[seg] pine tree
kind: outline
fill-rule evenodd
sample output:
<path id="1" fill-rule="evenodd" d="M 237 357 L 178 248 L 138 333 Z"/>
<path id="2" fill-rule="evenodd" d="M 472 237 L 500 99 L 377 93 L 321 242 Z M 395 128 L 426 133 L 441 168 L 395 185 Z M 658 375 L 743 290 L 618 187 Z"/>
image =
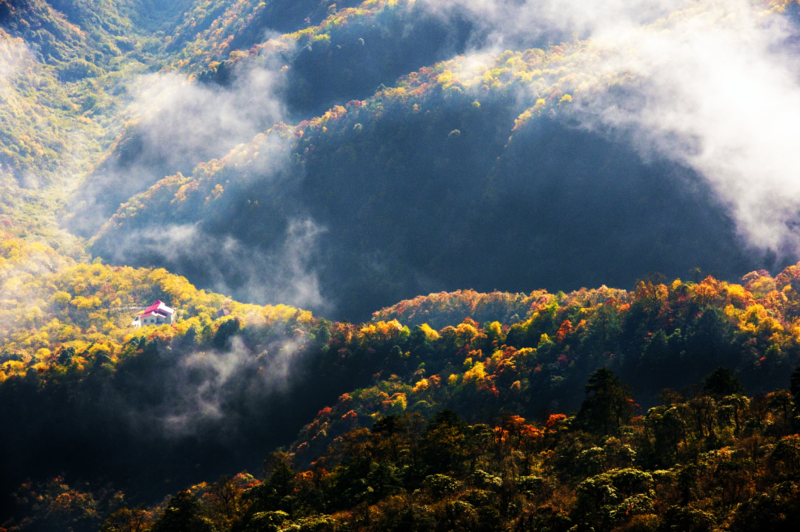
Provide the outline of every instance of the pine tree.
<path id="1" fill-rule="evenodd" d="M 585 389 L 587 396 L 583 402 L 577 417 L 590 431 L 606 434 L 618 432 L 620 426 L 630 421 L 635 407 L 629 390 L 612 371 L 606 368 L 601 368 L 591 374 Z"/>

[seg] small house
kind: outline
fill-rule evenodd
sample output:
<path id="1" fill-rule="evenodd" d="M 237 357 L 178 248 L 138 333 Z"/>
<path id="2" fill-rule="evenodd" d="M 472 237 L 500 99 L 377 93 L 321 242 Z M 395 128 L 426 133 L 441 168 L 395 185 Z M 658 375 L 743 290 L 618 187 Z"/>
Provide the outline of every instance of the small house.
<path id="1" fill-rule="evenodd" d="M 144 312 L 135 318 L 131 325 L 136 328 L 143 326 L 152 325 L 171 324 L 175 322 L 175 310 L 169 307 L 161 301 L 156 301 L 144 310 Z"/>

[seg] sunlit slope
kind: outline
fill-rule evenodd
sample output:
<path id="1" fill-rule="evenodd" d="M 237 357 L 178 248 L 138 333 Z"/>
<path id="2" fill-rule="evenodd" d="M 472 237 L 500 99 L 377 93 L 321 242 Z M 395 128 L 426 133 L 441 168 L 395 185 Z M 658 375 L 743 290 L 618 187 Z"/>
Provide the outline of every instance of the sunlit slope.
<path id="1" fill-rule="evenodd" d="M 468 318 L 480 324 L 497 321 L 502 324 L 513 324 L 526 318 L 532 310 L 544 302 L 551 301 L 552 295 L 545 290 L 536 290 L 529 293 L 514 293 L 502 292 L 480 293 L 473 290 L 460 290 L 453 292 L 444 292 L 421 295 L 409 300 L 404 300 L 374 313 L 371 322 L 387 322 L 396 320 L 410 327 L 419 326 L 425 324 L 438 330 L 450 326 L 457 326 Z M 589 306 L 612 298 L 622 300 L 626 299 L 627 291 L 603 287 L 595 290 L 583 290 L 570 294 L 570 304 Z"/>
<path id="2" fill-rule="evenodd" d="M 66 253 L 78 257 L 83 252 L 76 239 L 59 228 L 55 214 L 63 205 L 69 189 L 101 154 L 104 146 L 113 136 L 116 103 L 104 88 L 108 84 L 92 76 L 81 80 L 68 82 L 60 79 L 62 73 L 59 66 L 44 62 L 32 44 L 20 37 L 14 37 L 0 26 L 0 102 L 0 215 L 3 220 L 3 232 L 22 237 L 43 238 Z"/>
<path id="3" fill-rule="evenodd" d="M 116 115 L 120 80 L 153 59 L 159 43 L 139 21 L 138 12 L 148 12 L 149 3 L 136 1 L 106 2 L 47 2 L 43 0 L 10 0 L 0 4 L 0 51 L 3 55 L 3 67 L 0 79 L 3 83 L 3 115 L 4 124 L 0 160 L 14 176 L 24 181 L 27 186 L 39 186 L 63 178 L 71 172 L 86 170 L 104 147 L 103 141 L 108 141 L 109 120 Z"/>
<path id="4" fill-rule="evenodd" d="M 274 0 L 259 1 L 251 0 L 215 0 L 210 2 L 195 2 L 183 15 L 181 22 L 172 30 L 165 44 L 165 51 L 170 54 L 170 61 L 175 67 L 195 72 L 204 70 L 229 59 L 231 55 L 245 53 L 250 48 L 263 42 L 271 36 L 295 31 L 318 24 L 336 10 L 361 4 L 359 0 L 331 1 L 302 0 L 298 1 Z"/>
<path id="5" fill-rule="evenodd" d="M 529 418 L 541 418 L 544 412 L 575 412 L 579 407 L 587 377 L 599 367 L 607 367 L 623 378 L 644 412 L 659 403 L 659 395 L 666 387 L 692 395 L 703 378 L 719 366 L 730 368 L 746 385 L 749 393 L 766 393 L 786 387 L 792 369 L 800 362 L 798 330 L 798 266 L 791 266 L 774 278 L 762 271 L 749 273 L 740 284 L 722 282 L 710 277 L 700 282 L 640 282 L 632 292 L 603 288 L 555 294 L 540 291 L 524 294 L 457 292 L 422 295 L 376 313 L 372 322 L 358 327 L 360 334 L 351 336 L 348 328 L 331 329 L 330 347 L 346 358 L 361 356 L 381 341 L 400 346 L 375 385 L 350 392 L 319 413 L 290 448 L 297 464 L 310 463 L 343 433 L 354 428 L 366 427 L 385 416 L 415 413 L 427 417 L 447 407 L 469 419 L 491 420 L 507 411 Z M 410 328 L 410 335 L 404 336 L 401 324 Z M 473 318 L 488 320 L 478 324 Z"/>
<path id="6" fill-rule="evenodd" d="M 206 256 L 196 247 L 183 249 L 168 236 L 188 227 L 205 242 L 226 239 L 266 254 L 287 243 L 287 231 L 298 218 L 311 221 L 323 230 L 305 267 L 318 273 L 323 294 L 334 301 L 341 316 L 364 317 L 372 310 L 432 288 L 523 291 L 537 285 L 560 290 L 601 283 L 628 286 L 652 270 L 678 276 L 695 267 L 729 277 L 751 268 L 729 219 L 694 172 L 652 156 L 646 160 L 624 139 L 579 128 L 577 108 L 613 86 L 617 92 L 631 81 L 614 72 L 598 75 L 592 67 L 602 52 L 584 41 L 541 50 L 508 51 L 496 56 L 459 57 L 413 73 L 365 101 L 355 100 L 296 126 L 280 124 L 221 158 L 202 165 L 190 176 L 174 175 L 123 205 L 95 239 L 93 251 L 111 262 L 166 265 L 206 286 L 219 281 L 219 272 L 232 272 L 224 281 L 233 290 L 248 283 L 238 265 L 242 258 L 209 245 Z M 691 183 L 692 194 L 684 193 L 686 182 Z"/>
<path id="7" fill-rule="evenodd" d="M 152 5 L 146 2 L 57 2 L 11 0 L 0 3 L 0 160 L 0 214 L 6 217 L 5 231 L 21 237 L 42 239 L 75 257 L 82 256 L 81 243 L 60 229 L 56 214 L 63 208 L 71 190 L 99 159 L 120 128 L 119 116 L 125 105 L 126 80 L 143 70 L 144 64 L 152 60 L 159 44 L 138 14 L 152 12 Z M 161 13 L 167 14 L 169 9 L 162 5 Z"/>
<path id="8" fill-rule="evenodd" d="M 168 334 L 184 335 L 190 327 L 200 332 L 213 324 L 218 317 L 231 316 L 270 323 L 294 320 L 307 325 L 311 320 L 311 313 L 283 305 L 263 307 L 241 304 L 223 296 L 198 290 L 185 279 L 162 270 L 115 267 L 99 264 L 78 264 L 44 245 L 16 239 L 2 239 L 0 243 L 0 295 L 2 299 L 0 349 L 6 359 L 0 378 L 25 374 L 29 367 L 43 371 L 58 363 L 58 353 L 67 348 L 92 358 L 99 350 L 114 358 L 121 348 L 135 336 L 152 334 L 157 328 L 133 329 L 131 323 L 134 317 L 154 301 L 159 300 L 180 309 L 180 324 Z"/>
<path id="9" fill-rule="evenodd" d="M 79 243 L 59 229 L 60 216 L 75 211 L 66 207 L 77 184 L 103 159 L 103 155 L 128 120 L 141 118 L 138 110 L 128 107 L 139 89 L 141 76 L 160 70 L 197 71 L 210 68 L 204 61 L 199 67 L 181 64 L 182 41 L 195 44 L 185 53 L 198 60 L 202 55 L 198 48 L 214 49 L 224 61 L 234 49 L 223 50 L 231 41 L 215 29 L 220 24 L 234 33 L 249 27 L 251 42 L 246 48 L 267 38 L 274 26 L 292 32 L 308 25 L 302 15 L 289 21 L 279 13 L 320 9 L 324 14 L 314 17 L 315 24 L 329 14 L 326 6 L 278 1 L 267 4 L 250 2 L 212 6 L 209 14 L 207 3 L 185 0 L 154 2 L 149 0 L 85 1 L 6 0 L 0 3 L 0 124 L 0 188 L 0 212 L 13 222 L 12 235 L 38 237 L 79 257 Z M 139 189 L 112 201 L 113 209 Z M 171 168 L 158 178 L 181 169 Z"/>
<path id="10" fill-rule="evenodd" d="M 328 385 L 326 374 L 312 358 L 316 323 L 310 312 L 283 305 L 265 307 L 241 304 L 223 296 L 198 290 L 185 279 L 160 270 L 74 263 L 46 246 L 13 239 L 1 239 L 0 248 L 0 416 L 7 427 L 14 427 L 0 442 L 0 490 L 9 494 L 25 477 L 56 474 L 65 469 L 90 479 L 103 477 L 139 490 L 148 482 L 181 482 L 204 474 L 197 464 L 222 472 L 224 467 L 244 467 L 263 445 L 277 445 L 291 437 L 304 421 L 319 408 L 319 403 L 334 398 L 343 391 Z M 176 324 L 132 328 L 132 318 L 157 299 L 177 309 Z M 364 382 L 356 373 L 329 381 L 344 386 L 352 378 Z M 234 447 L 244 455 L 218 454 Z M 5 515 L 8 502 L 4 498 L 0 510 Z"/>
<path id="11" fill-rule="evenodd" d="M 166 74 L 149 81 L 154 84 L 162 83 L 166 86 L 150 95 L 152 102 L 140 101 L 141 113 L 131 120 L 74 197 L 73 215 L 67 222 L 71 230 L 89 237 L 131 196 L 144 191 L 162 178 L 180 172 L 188 176 L 199 163 L 223 156 L 237 144 L 250 141 L 255 133 L 268 129 L 279 120 L 295 123 L 325 112 L 332 106 L 371 96 L 383 84 L 391 87 L 401 75 L 463 52 L 469 42 L 475 43 L 474 23 L 466 20 L 448 21 L 413 3 L 368 2 L 357 8 L 334 9 L 320 24 L 270 38 L 246 50 L 232 50 L 233 42 L 220 44 L 224 31 L 217 32 L 215 23 L 197 43 L 185 46 L 192 51 L 185 60 L 176 60 L 168 67 L 197 78 L 198 82 L 181 84 Z M 183 53 L 177 51 L 169 55 L 171 61 Z M 89 217 L 79 214 L 88 210 L 93 214 Z M 249 107 L 253 112 L 236 112 Z"/>
<path id="12" fill-rule="evenodd" d="M 325 451 L 337 436 L 387 415 L 413 413 L 429 416 L 443 408 L 453 408 L 470 419 L 490 421 L 505 411 L 535 419 L 544 411 L 569 411 L 579 406 L 588 375 L 599 367 L 609 367 L 631 385 L 637 401 L 647 409 L 662 389 L 693 385 L 718 366 L 731 367 L 753 394 L 784 386 L 789 371 L 800 362 L 798 267 L 793 265 L 774 278 L 762 271 L 749 273 L 739 285 L 708 277 L 701 282 L 654 280 L 639 283 L 633 291 L 604 288 L 552 294 L 544 290 L 515 294 L 463 291 L 422 296 L 377 312 L 370 323 L 327 322 L 293 307 L 244 305 L 216 294 L 196 290 L 185 279 L 162 270 L 75 264 L 45 247 L 7 238 L 2 242 L 2 323 L 5 334 L 0 349 L 0 423 L 15 428 L 0 444 L 5 492 L 15 489 L 24 478 L 45 479 L 62 472 L 82 478 L 112 480 L 142 500 L 157 501 L 165 492 L 241 469 L 255 470 L 266 452 L 301 435 L 290 448 L 298 464 L 307 464 Z M 178 323 L 134 330 L 125 323 L 155 297 L 179 309 Z"/>

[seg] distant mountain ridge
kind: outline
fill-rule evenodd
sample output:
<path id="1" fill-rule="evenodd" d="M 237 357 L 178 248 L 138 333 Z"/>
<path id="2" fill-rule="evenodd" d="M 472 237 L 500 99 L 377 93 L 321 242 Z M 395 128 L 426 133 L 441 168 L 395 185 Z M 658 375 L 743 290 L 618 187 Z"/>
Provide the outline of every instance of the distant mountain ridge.
<path id="1" fill-rule="evenodd" d="M 8 121 L 15 124 L 5 142 L 10 196 L 33 195 L 45 208 L 37 219 L 11 199 L 2 200 L 16 236 L 28 230 L 80 257 L 82 244 L 66 231 L 92 240 L 91 253 L 118 264 L 159 265 L 187 275 L 200 285 L 263 301 L 284 297 L 338 317 L 366 319 L 374 308 L 436 288 L 520 291 L 531 285 L 564 290 L 605 283 L 623 287 L 654 270 L 678 277 L 694 267 L 730 279 L 757 267 L 777 268 L 791 261 L 754 251 L 742 242 L 728 211 L 697 173 L 667 158 L 644 156 L 623 133 L 582 127 L 582 113 L 597 95 L 623 101 L 633 93 L 636 81 L 618 73 L 594 74 L 602 55 L 591 41 L 573 41 L 541 49 L 543 38 L 561 38 L 556 28 L 533 43 L 511 43 L 523 49 L 449 58 L 485 43 L 490 31 L 469 12 L 456 19 L 434 14 L 424 2 L 369 1 L 358 5 L 236 1 L 232 3 L 170 2 L 161 9 L 139 1 L 104 5 L 101 25 L 88 3 L 35 2 L 5 2 L 3 27 L 33 51 L 28 60 L 39 79 L 49 80 L 46 90 L 29 92 L 35 78 L 21 73 L 12 90 L 35 103 L 34 114 L 11 106 Z M 291 264 L 278 258 L 297 240 L 300 226 L 306 239 L 302 259 Z M 177 234 L 194 234 L 194 252 L 164 243 Z M 262 271 L 280 270 L 276 286 L 258 292 L 250 287 L 267 282 Z M 167 107 L 153 108 L 141 95 L 149 83 Z M 234 110 L 256 102 L 265 108 L 256 113 Z M 232 252 L 219 254 L 219 241 L 230 241 Z M 156 211 L 158 216 L 137 217 L 138 210 Z M 26 16 L 40 29 L 25 29 Z M 250 162 L 242 146 L 259 158 Z M 68 91 L 54 89 L 64 81 Z"/>
<path id="2" fill-rule="evenodd" d="M 248 249 L 268 254 L 283 245 L 292 217 L 307 217 L 327 231 L 319 236 L 318 255 L 309 257 L 308 268 L 318 272 L 323 292 L 345 315 L 366 317 L 371 308 L 439 286 L 454 289 L 468 286 L 487 291 L 501 278 L 507 291 L 534 285 L 573 289 L 587 284 L 583 264 L 594 263 L 595 281 L 624 286 L 651 270 L 685 274 L 687 260 L 706 271 L 731 272 L 750 269 L 757 261 L 739 242 L 732 222 L 696 174 L 669 161 L 643 161 L 638 153 L 617 139 L 584 131 L 570 124 L 573 88 L 579 83 L 562 73 L 569 68 L 580 72 L 581 43 L 544 53 L 534 50 L 486 59 L 485 74 L 469 70 L 459 80 L 460 58 L 412 74 L 366 101 L 353 101 L 294 127 L 280 125 L 219 159 L 198 167 L 193 176 L 171 176 L 125 204 L 94 239 L 93 252 L 114 261 L 162 264 L 213 285 L 218 268 L 232 272 L 225 280 L 235 290 L 239 259 L 212 253 L 208 272 L 195 260 L 198 250 L 162 245 L 167 233 L 150 230 L 151 223 L 189 228 L 202 239 L 232 238 Z M 531 71 L 543 72 L 541 98 L 534 94 L 521 99 L 517 93 Z M 686 183 L 695 188 L 693 196 L 679 193 Z M 482 75 L 490 76 L 492 87 L 480 80 Z"/>

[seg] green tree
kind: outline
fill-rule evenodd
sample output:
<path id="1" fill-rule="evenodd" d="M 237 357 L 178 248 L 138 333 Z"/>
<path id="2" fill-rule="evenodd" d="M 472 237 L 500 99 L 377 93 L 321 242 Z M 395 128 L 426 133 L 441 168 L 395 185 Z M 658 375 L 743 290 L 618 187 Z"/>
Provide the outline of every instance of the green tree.
<path id="1" fill-rule="evenodd" d="M 780 425 L 782 425 L 782 429 L 785 430 L 789 428 L 791 424 L 791 420 L 793 401 L 792 395 L 787 390 L 777 390 L 767 395 L 767 407 L 775 414 L 780 414 Z"/>
<path id="2" fill-rule="evenodd" d="M 747 391 L 741 382 L 728 367 L 719 367 L 708 375 L 703 382 L 703 393 L 709 395 L 715 399 L 720 399 L 724 397 L 736 394 L 743 394 Z"/>
<path id="3" fill-rule="evenodd" d="M 666 532 L 710 532 L 714 525 L 714 519 L 712 515 L 697 509 L 679 506 L 671 506 L 666 512 L 662 523 L 658 530 Z"/>
<path id="4" fill-rule="evenodd" d="M 729 416 L 734 423 L 736 435 L 740 434 L 746 420 L 748 409 L 749 411 L 750 402 L 746 396 L 739 394 L 724 397 L 718 404 L 719 413 L 722 417 Z"/>
<path id="5" fill-rule="evenodd" d="M 166 508 L 156 521 L 151 529 L 151 532 L 215 532 L 215 528 L 209 520 L 202 516 L 202 508 L 194 496 L 188 491 L 183 491 L 171 498 Z"/>
<path id="6" fill-rule="evenodd" d="M 221 350 L 226 348 L 231 338 L 238 333 L 241 327 L 240 319 L 234 318 L 221 323 L 213 338 L 212 343 L 213 346 Z"/>
<path id="7" fill-rule="evenodd" d="M 448 409 L 439 412 L 429 421 L 420 441 L 420 453 L 429 473 L 450 473 L 463 471 L 467 466 L 469 454 L 466 424 L 461 420 L 456 412 Z"/>
<path id="8" fill-rule="evenodd" d="M 790 392 L 793 398 L 795 418 L 795 429 L 800 428 L 800 407 L 800 365 L 791 373 L 790 384 Z"/>
<path id="9" fill-rule="evenodd" d="M 257 511 L 273 511 L 278 510 L 286 512 L 291 516 L 295 500 L 292 495 L 295 487 L 295 477 L 296 473 L 292 468 L 289 456 L 285 453 L 272 452 L 263 464 L 264 482 L 252 490 L 252 494 L 256 500 L 251 509 Z"/>
<path id="10" fill-rule="evenodd" d="M 583 402 L 577 416 L 578 421 L 584 424 L 588 430 L 605 434 L 616 433 L 622 425 L 629 422 L 634 412 L 634 405 L 630 391 L 610 369 L 601 368 L 591 374 L 585 389 L 587 397 Z"/>

